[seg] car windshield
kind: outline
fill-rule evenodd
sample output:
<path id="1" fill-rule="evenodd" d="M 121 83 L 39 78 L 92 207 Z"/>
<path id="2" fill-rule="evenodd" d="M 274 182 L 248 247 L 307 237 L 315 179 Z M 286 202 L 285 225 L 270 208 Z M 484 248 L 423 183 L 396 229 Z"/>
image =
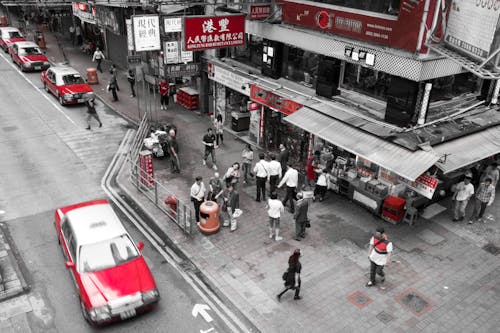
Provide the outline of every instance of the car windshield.
<path id="1" fill-rule="evenodd" d="M 65 85 L 69 85 L 80 84 L 84 83 L 84 81 L 80 74 L 70 74 L 68 75 L 64 75 L 62 78 L 64 86 Z"/>
<path id="2" fill-rule="evenodd" d="M 36 47 L 29 47 L 25 48 L 21 48 L 19 52 L 20 55 L 28 56 L 37 55 L 41 55 L 42 53 L 40 49 Z"/>
<path id="3" fill-rule="evenodd" d="M 128 236 L 125 233 L 124 235 L 108 240 L 86 245 L 80 247 L 78 264 L 78 270 L 83 273 L 88 272 L 94 272 L 117 266 L 138 257 L 138 253 L 136 248 Z"/>
<path id="4" fill-rule="evenodd" d="M 11 31 L 7 34 L 9 34 L 9 38 L 11 39 L 16 38 L 22 38 L 22 34 L 21 36 L 20 32 L 16 31 Z"/>

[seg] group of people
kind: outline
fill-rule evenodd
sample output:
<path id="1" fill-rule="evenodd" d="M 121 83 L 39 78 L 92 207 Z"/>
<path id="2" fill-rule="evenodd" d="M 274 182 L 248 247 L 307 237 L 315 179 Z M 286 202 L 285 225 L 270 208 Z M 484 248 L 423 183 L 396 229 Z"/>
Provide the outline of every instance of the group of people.
<path id="1" fill-rule="evenodd" d="M 483 221 L 483 216 L 487 206 L 490 206 L 493 202 L 495 198 L 495 194 L 496 186 L 500 177 L 500 172 L 498 168 L 498 164 L 495 162 L 488 166 L 480 176 L 475 190 L 473 183 L 474 176 L 472 172 L 467 172 L 463 181 L 461 181 L 455 186 L 452 198 L 454 202 L 453 218 L 453 222 L 461 221 L 465 219 L 466 211 L 470 199 L 474 197 L 473 212 L 468 224 L 472 224 L 476 221 Z"/>

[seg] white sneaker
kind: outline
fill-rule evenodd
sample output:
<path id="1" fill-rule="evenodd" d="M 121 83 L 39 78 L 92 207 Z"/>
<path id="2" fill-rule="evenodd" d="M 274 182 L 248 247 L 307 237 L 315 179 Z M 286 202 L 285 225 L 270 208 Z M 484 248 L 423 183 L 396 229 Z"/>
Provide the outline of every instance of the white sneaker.
<path id="1" fill-rule="evenodd" d="M 275 235 L 271 232 L 269 235 L 269 237 L 271 240 L 274 236 Z"/>
<path id="2" fill-rule="evenodd" d="M 202 162 L 204 166 L 206 165 L 206 161 L 204 159 Z"/>
<path id="3" fill-rule="evenodd" d="M 213 168 L 213 170 L 217 171 L 217 167 L 214 163 Z"/>
<path id="4" fill-rule="evenodd" d="M 279 241 L 283 240 L 283 237 L 279 236 L 276 236 L 275 240 L 278 241 Z"/>

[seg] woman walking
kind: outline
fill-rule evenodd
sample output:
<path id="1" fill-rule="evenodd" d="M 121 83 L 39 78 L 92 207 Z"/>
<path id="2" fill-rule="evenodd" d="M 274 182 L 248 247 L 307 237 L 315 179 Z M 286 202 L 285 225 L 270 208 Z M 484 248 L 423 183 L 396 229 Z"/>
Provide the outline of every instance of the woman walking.
<path id="1" fill-rule="evenodd" d="M 221 114 L 218 114 L 214 123 L 214 125 L 216 136 L 216 148 L 221 144 L 223 143 L 223 119 Z"/>
<path id="2" fill-rule="evenodd" d="M 289 266 L 286 273 L 283 277 L 285 281 L 285 288 L 282 292 L 277 295 L 277 300 L 279 301 L 284 293 L 291 289 L 296 291 L 295 292 L 294 300 L 300 300 L 302 297 L 298 294 L 300 293 L 301 281 L 300 277 L 301 269 L 301 264 L 299 260 L 301 254 L 300 249 L 296 249 L 290 257 L 288 262 Z"/>
<path id="3" fill-rule="evenodd" d="M 240 166 L 238 162 L 236 162 L 230 167 L 229 167 L 224 176 L 224 178 L 226 182 L 226 186 L 231 185 L 235 191 L 237 188 L 240 176 Z"/>

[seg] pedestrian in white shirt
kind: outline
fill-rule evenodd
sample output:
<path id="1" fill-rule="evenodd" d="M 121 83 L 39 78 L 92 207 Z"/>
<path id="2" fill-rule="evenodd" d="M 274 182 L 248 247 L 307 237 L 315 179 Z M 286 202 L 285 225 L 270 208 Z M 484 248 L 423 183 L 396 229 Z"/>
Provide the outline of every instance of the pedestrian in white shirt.
<path id="1" fill-rule="evenodd" d="M 321 203 L 324 199 L 327 191 L 329 178 L 328 170 L 327 169 L 323 169 L 321 174 L 319 175 L 317 180 L 316 183 L 314 191 L 313 201 L 315 201 L 317 195 L 318 197 L 319 195 L 319 200 Z"/>
<path id="2" fill-rule="evenodd" d="M 200 220 L 200 213 L 199 209 L 205 198 L 206 192 L 206 188 L 203 182 L 202 183 L 202 178 L 203 177 L 199 176 L 195 178 L 195 183 L 191 186 L 190 197 L 191 195 L 191 200 L 193 203 L 195 211 L 195 217 L 197 222 L 201 221 Z"/>
<path id="3" fill-rule="evenodd" d="M 242 170 L 244 178 L 244 179 L 243 183 L 247 184 L 249 177 L 248 179 L 249 176 L 253 177 L 253 174 L 251 168 L 253 161 L 254 158 L 254 154 L 252 148 L 250 144 L 247 144 L 243 150 L 242 153 L 242 160 L 243 158 L 242 165 Z"/>
<path id="4" fill-rule="evenodd" d="M 260 152 L 259 156 L 259 160 L 254 167 L 253 171 L 256 177 L 256 189 L 257 187 L 256 201 L 259 202 L 261 201 L 261 193 L 262 195 L 262 200 L 265 201 L 265 187 L 269 174 L 267 168 L 268 163 L 265 159 L 265 154 Z"/>
<path id="5" fill-rule="evenodd" d="M 279 235 L 280 231 L 280 219 L 281 215 L 284 211 L 284 207 L 281 201 L 279 200 L 276 192 L 272 192 L 266 206 L 268 210 L 269 222 L 269 239 L 275 237 L 276 242 L 284 239 Z"/>
<path id="6" fill-rule="evenodd" d="M 469 200 L 474 193 L 474 188 L 471 183 L 472 175 L 466 174 L 464 181 L 460 182 L 456 185 L 455 192 L 452 198 L 454 201 L 454 217 L 452 221 L 456 222 L 457 221 L 462 221 L 465 217 L 465 210 L 467 206 Z"/>
<path id="7" fill-rule="evenodd" d="M 269 173 L 270 189 L 270 193 L 276 192 L 276 188 L 278 181 L 282 176 L 282 172 L 281 165 L 276 159 L 276 155 L 272 153 L 270 156 L 271 161 L 268 163 L 268 167 L 267 168 Z"/>
<path id="8" fill-rule="evenodd" d="M 277 187 L 280 188 L 286 183 L 286 193 L 285 197 L 282 202 L 285 207 L 289 200 L 291 205 L 290 212 L 293 214 L 295 211 L 294 202 L 296 195 L 296 191 L 298 183 L 298 171 L 294 169 L 289 162 L 287 170 L 285 174 Z"/>

